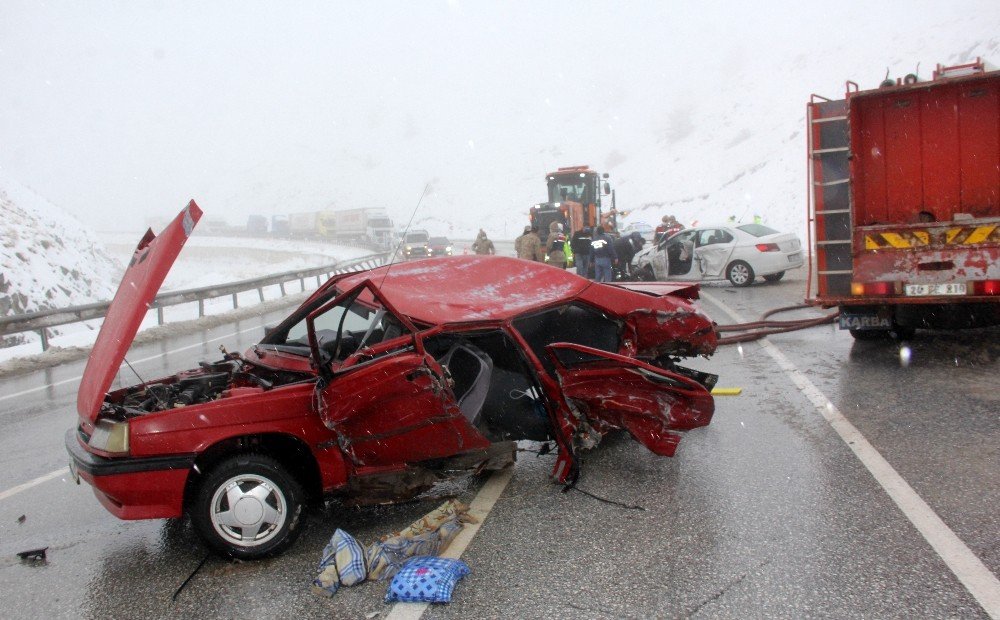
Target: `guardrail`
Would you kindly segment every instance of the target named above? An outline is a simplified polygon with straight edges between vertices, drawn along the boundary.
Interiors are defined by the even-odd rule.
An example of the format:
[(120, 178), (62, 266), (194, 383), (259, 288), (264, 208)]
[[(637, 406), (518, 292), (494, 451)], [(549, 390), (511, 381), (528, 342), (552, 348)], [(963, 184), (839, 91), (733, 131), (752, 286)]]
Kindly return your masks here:
[[(301, 292), (305, 291), (305, 279), (315, 277), (318, 286), (323, 282), (319, 279), (325, 275), (327, 280), (336, 275), (348, 272), (367, 270), (384, 264), (391, 254), (387, 252), (363, 257), (358, 259), (310, 269), (289, 271), (253, 279), (178, 291), (170, 291), (158, 294), (148, 307), (157, 309), (158, 324), (164, 324), (164, 308), (181, 304), (197, 302), (199, 309), (198, 318), (205, 316), (205, 300), (232, 295), (233, 309), (238, 308), (238, 293), (257, 290), (261, 302), (264, 301), (263, 287), (278, 285), (282, 296), (287, 295), (285, 283), (299, 280)], [(4, 336), (32, 331), (39, 333), (43, 352), (49, 348), (47, 329), (54, 327), (105, 317), (110, 301), (55, 309), (51, 309), (0, 317), (0, 336)]]

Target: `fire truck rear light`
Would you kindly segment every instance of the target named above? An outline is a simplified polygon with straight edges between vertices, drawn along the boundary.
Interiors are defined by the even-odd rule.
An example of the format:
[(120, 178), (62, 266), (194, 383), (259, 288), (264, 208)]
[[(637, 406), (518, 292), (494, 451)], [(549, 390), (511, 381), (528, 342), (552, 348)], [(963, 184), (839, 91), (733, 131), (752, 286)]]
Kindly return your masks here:
[(778, 245), (774, 243), (762, 243), (760, 244), (756, 244), (756, 249), (761, 252), (781, 251)]
[(979, 295), (1000, 295), (1000, 280), (987, 280), (983, 281), (975, 282), (972, 289)]
[(871, 282), (865, 284), (865, 290), (868, 295), (892, 295), (894, 292), (894, 286), (892, 282)]
[(897, 293), (896, 283), (892, 282), (851, 282), (851, 294), (855, 296), (890, 296)]

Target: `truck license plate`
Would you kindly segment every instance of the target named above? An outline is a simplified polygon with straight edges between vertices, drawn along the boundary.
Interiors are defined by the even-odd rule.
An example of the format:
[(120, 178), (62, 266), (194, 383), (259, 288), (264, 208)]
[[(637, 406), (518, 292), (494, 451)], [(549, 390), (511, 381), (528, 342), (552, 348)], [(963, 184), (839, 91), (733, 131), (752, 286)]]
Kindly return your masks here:
[(950, 295), (967, 295), (967, 285), (963, 282), (957, 283), (912, 284), (905, 285), (905, 294), (908, 296), (927, 296)]

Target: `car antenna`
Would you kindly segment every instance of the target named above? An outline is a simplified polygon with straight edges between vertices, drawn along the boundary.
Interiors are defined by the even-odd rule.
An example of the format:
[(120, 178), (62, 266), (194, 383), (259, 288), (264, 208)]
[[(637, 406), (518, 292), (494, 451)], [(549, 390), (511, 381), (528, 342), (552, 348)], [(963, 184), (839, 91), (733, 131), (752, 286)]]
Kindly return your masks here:
[(418, 210), (423, 198), (426, 194), (430, 184), (428, 182), (425, 186), (411, 215), (403, 231), (401, 238), (393, 252), (390, 262), (385, 272), (379, 285), (380, 289), (391, 268), (395, 263), (396, 257), (400, 248), (405, 241), (406, 235)]

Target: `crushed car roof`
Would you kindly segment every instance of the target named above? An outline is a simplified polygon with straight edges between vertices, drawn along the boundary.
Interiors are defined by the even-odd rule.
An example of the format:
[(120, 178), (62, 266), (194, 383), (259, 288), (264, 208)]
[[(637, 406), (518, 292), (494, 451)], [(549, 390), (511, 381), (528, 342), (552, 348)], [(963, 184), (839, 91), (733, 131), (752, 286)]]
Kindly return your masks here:
[(540, 308), (557, 301), (577, 296), (594, 283), (565, 270), (539, 263), (510, 257), (466, 255), (399, 263), (348, 276), (338, 281), (337, 288), (342, 291), (352, 288), (369, 278), (399, 311), (416, 321), (431, 324), (456, 323), (508, 319), (535, 308)]

